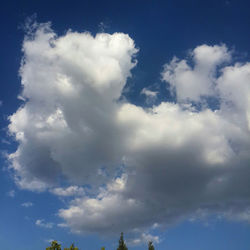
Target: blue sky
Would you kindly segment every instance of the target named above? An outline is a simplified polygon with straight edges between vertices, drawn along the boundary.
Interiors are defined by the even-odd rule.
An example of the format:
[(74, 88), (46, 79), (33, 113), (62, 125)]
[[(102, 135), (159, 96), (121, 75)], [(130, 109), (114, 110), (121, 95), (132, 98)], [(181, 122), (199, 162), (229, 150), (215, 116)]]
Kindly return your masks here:
[(1, 4), (1, 38), (0, 145), (1, 154), (0, 197), (0, 240), (2, 248), (24, 250), (45, 249), (51, 239), (59, 240), (65, 248), (73, 242), (81, 249), (116, 249), (121, 230), (130, 249), (146, 249), (147, 240), (153, 240), (156, 249), (183, 250), (249, 249), (250, 243), (250, 173), (249, 169), (250, 133), (250, 80), (249, 29), (250, 21), (248, 1), (179, 1), (10, 1)]

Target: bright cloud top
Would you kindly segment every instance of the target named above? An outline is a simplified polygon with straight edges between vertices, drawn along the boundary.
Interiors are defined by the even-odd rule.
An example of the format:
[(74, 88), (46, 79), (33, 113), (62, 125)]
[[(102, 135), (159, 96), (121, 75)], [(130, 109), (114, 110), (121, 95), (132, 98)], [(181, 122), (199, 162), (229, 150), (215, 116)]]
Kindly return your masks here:
[(231, 60), (231, 55), (228, 51), (225, 45), (219, 46), (215, 45), (215, 46), (202, 45), (194, 49), (191, 53), (192, 58), (194, 63), (194, 67), (192, 67), (188, 64), (187, 60), (178, 60), (175, 56), (170, 63), (165, 65), (165, 69), (162, 75), (164, 80), (170, 83), (171, 87), (175, 89), (177, 98), (179, 102), (188, 100), (191, 101), (199, 101), (201, 97), (211, 96), (215, 95), (216, 75), (217, 66), (220, 66), (223, 62), (227, 62)]
[[(131, 231), (138, 232), (142, 229), (148, 229), (147, 233), (137, 238), (140, 242), (149, 236), (155, 238), (151, 233), (155, 228), (193, 216), (199, 216), (201, 210), (207, 214), (218, 213), (228, 218), (244, 220), (250, 208), (250, 170), (249, 166), (250, 150), (250, 63), (228, 64), (233, 61), (231, 53), (225, 45), (202, 45), (195, 48), (186, 60), (175, 58), (163, 67), (162, 78), (170, 88), (172, 94), (176, 96), (176, 102), (165, 102), (147, 109), (128, 103), (118, 101), (131, 70), (136, 64), (134, 57), (138, 51), (135, 47), (134, 42), (128, 35), (120, 33), (109, 34), (101, 33), (94, 36), (88, 33), (79, 33), (70, 31), (59, 37), (51, 30), (49, 24), (37, 26), (34, 32), (24, 40), (23, 47), (24, 56), (20, 72), (23, 87), (22, 96), (26, 101), (10, 118), (9, 130), (19, 143), (17, 151), (9, 156), (10, 161), (16, 177), (16, 182), (21, 188), (42, 191), (49, 188), (52, 193), (61, 196), (82, 195), (72, 199), (68, 207), (60, 209), (59, 215), (74, 232), (103, 232)], [(71, 184), (81, 185), (89, 184), (96, 189), (89, 196), (82, 188)], [(60, 188), (57, 180), (63, 176), (71, 185), (67, 188)], [(143, 89), (142, 94), (157, 98), (157, 93)], [(123, 166), (123, 175), (117, 175), (117, 170)], [(217, 105), (211, 104), (211, 100), (216, 100)]]

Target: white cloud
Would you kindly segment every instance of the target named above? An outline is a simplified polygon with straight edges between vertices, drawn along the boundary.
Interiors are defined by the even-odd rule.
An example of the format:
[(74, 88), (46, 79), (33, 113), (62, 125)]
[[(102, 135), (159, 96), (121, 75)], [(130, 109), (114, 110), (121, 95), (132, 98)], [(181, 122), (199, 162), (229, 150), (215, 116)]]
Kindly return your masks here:
[[(23, 91), (21, 95), (28, 100), (17, 112), (10, 117), (9, 130), (20, 144), (17, 151), (9, 156), (13, 168), (16, 172), (16, 181), (21, 188), (42, 190), (55, 184), (55, 177), (60, 173), (77, 182), (96, 180), (96, 174), (101, 165), (115, 166), (119, 161), (123, 153), (120, 146), (123, 136), (121, 129), (115, 123), (116, 111), (118, 107), (115, 103), (126, 83), (126, 79), (130, 76), (130, 71), (135, 65), (133, 57), (137, 50), (132, 39), (127, 34), (117, 33), (111, 35), (104, 33), (98, 34), (94, 37), (87, 33), (68, 32), (65, 36), (57, 37), (50, 29), (49, 25), (45, 24), (38, 27), (32, 39), (26, 38), (23, 44), (24, 58), (20, 73), (22, 79)], [(95, 152), (100, 152), (97, 158)]]
[(54, 241), (54, 239), (46, 239), (44, 240), (46, 243), (50, 243)]
[(32, 202), (25, 202), (20, 205), (27, 208), (30, 207), (34, 205)]
[(152, 91), (146, 88), (143, 88), (141, 92), (141, 94), (143, 94), (147, 96), (156, 97), (158, 93), (157, 91)]
[(45, 222), (44, 219), (39, 219), (37, 220), (36, 220), (35, 224), (40, 227), (49, 229), (53, 228), (54, 224), (54, 223), (49, 222)]
[(147, 88), (143, 88), (141, 92), (141, 94), (145, 95), (146, 99), (146, 102), (150, 104), (150, 103), (154, 102), (157, 98), (158, 93), (157, 91), (153, 91)]
[[(59, 210), (59, 215), (64, 221), (59, 224), (70, 227), (73, 232), (94, 232), (105, 233), (139, 231), (144, 230), (149, 233), (136, 238), (142, 241), (152, 234), (148, 229), (154, 230), (154, 225), (161, 228), (175, 222), (201, 215), (205, 210), (207, 214), (215, 213), (224, 216), (237, 206), (237, 214), (243, 213), (250, 205), (250, 170), (249, 166), (250, 137), (249, 133), (250, 109), (250, 63), (229, 65), (232, 55), (225, 45), (199, 46), (192, 51), (190, 61), (175, 58), (165, 66), (162, 74), (163, 80), (169, 83), (177, 98), (176, 102), (164, 102), (147, 109), (130, 103), (118, 101), (131, 70), (135, 65), (134, 56), (137, 52), (133, 41), (128, 35), (117, 33), (111, 35), (103, 33), (93, 36), (88, 33), (68, 32), (65, 36), (58, 37), (47, 24), (37, 27), (32, 39), (26, 38), (23, 45), (24, 57), (23, 64), (20, 71), (23, 88), (22, 96), (27, 100), (10, 118), (9, 130), (19, 143), (18, 150), (9, 156), (10, 163), (15, 172), (17, 184), (22, 188), (41, 191), (47, 189), (60, 196), (77, 195), (84, 191), (79, 187), (89, 184), (91, 191), (80, 197), (74, 197), (69, 204)], [(63, 188), (56, 182), (59, 178), (68, 184), (69, 188)], [(216, 107), (208, 101), (212, 97), (219, 103)], [(46, 224), (42, 219), (37, 224)]]
[(249, 78), (250, 72), (250, 63), (243, 64), (237, 63), (233, 66), (229, 66), (222, 69), (222, 75), (218, 79), (218, 90), (222, 99), (221, 104), (221, 110), (223, 111), (223, 115), (229, 120), (233, 123), (248, 130), (250, 129), (250, 86), (249, 82), (250, 82)]
[(128, 245), (134, 246), (144, 244), (148, 244), (151, 240), (153, 243), (153, 245), (156, 244), (160, 243), (161, 240), (160, 240), (159, 236), (155, 236), (147, 233), (142, 233), (140, 236), (140, 237), (132, 239), (128, 242)]
[(82, 187), (74, 186), (70, 186), (66, 188), (62, 188), (60, 187), (51, 189), (50, 192), (58, 196), (81, 196), (85, 194), (84, 189)]
[(220, 65), (225, 62), (229, 62), (231, 58), (231, 54), (225, 45), (220, 46), (216, 45), (215, 46), (201, 45), (194, 49), (191, 54), (194, 63), (194, 67), (190, 66), (187, 60), (179, 60), (175, 56), (169, 64), (165, 64), (164, 69), (162, 76), (163, 80), (169, 82), (172, 90), (176, 95), (179, 102), (192, 101), (200, 101), (202, 97), (205, 97), (215, 95), (214, 88), (215, 83), (216, 79), (216, 67)]
[[(101, 231), (106, 232), (108, 227), (111, 232), (116, 232), (120, 230), (120, 224), (122, 224), (125, 231), (131, 227), (131, 223), (132, 217), (129, 221), (126, 215), (134, 216), (132, 215), (137, 211), (138, 214), (143, 209), (142, 204), (134, 199), (130, 198), (124, 199), (122, 193), (124, 192), (127, 179), (126, 175), (123, 176), (112, 181), (107, 187), (107, 189), (100, 188), (100, 192), (98, 194), (96, 198), (87, 197), (81, 198), (77, 198), (72, 201), (70, 207), (66, 209), (61, 209), (59, 212), (59, 216), (63, 218), (72, 229), (76, 232), (80, 232), (85, 231), (85, 232), (92, 231), (92, 232)], [(136, 225), (136, 218), (134, 218), (134, 225)], [(119, 224), (115, 223), (119, 220)]]

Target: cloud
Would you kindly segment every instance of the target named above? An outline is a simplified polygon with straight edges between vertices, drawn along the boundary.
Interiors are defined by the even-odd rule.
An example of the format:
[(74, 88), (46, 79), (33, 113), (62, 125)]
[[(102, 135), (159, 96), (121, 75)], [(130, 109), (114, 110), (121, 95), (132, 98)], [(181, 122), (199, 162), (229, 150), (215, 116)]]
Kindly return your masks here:
[(102, 32), (103, 33), (108, 27), (109, 29), (109, 26), (107, 22), (100, 22), (98, 26), (98, 27), (101, 33)]
[[(163, 101), (149, 109), (123, 101), (118, 101), (132, 69), (136, 64), (135, 56), (137, 52), (133, 41), (128, 35), (121, 33), (108, 34), (102, 33), (93, 36), (88, 33), (67, 32), (64, 36), (58, 36), (53, 32), (48, 24), (38, 25), (30, 37), (26, 37), (23, 44), (24, 59), (20, 71), (23, 89), (21, 95), (26, 101), (9, 119), (9, 130), (19, 143), (17, 151), (9, 155), (10, 167), (14, 170), (16, 183), (23, 189), (43, 191), (47, 189), (58, 195), (79, 195), (87, 184), (91, 191), (73, 199), (57, 212), (64, 225), (78, 233), (91, 232), (105, 234), (117, 232), (136, 232), (140, 243), (149, 235), (154, 235), (154, 230), (165, 227), (183, 220), (213, 214), (227, 218), (231, 217), (247, 219), (250, 206), (250, 170), (249, 166), (250, 154), (250, 63), (233, 63), (233, 55), (225, 45), (201, 45), (191, 51), (189, 57), (182, 60), (175, 57), (163, 67), (162, 78), (176, 98), (175, 102)], [(59, 179), (68, 184), (68, 188), (61, 187)], [(38, 224), (47, 224), (41, 220)]]
[(217, 67), (223, 63), (231, 61), (231, 54), (225, 45), (220, 46), (216, 45), (214, 46), (202, 45), (195, 48), (191, 53), (191, 55), (194, 65), (193, 67), (189, 65), (187, 60), (180, 60), (175, 56), (170, 63), (164, 65), (164, 71), (162, 72), (162, 76), (163, 80), (169, 82), (172, 90), (176, 95), (179, 102), (192, 101), (199, 101), (203, 97), (215, 95), (214, 87), (216, 80), (216, 71)]
[(22, 188), (33, 190), (43, 190), (55, 184), (55, 178), (61, 173), (66, 177), (79, 183), (96, 181), (99, 167), (112, 166), (114, 170), (123, 155), (123, 149), (120, 145), (124, 135), (121, 128), (115, 122), (118, 106), (114, 104), (120, 96), (122, 90), (126, 83), (126, 79), (130, 76), (130, 71), (136, 64), (133, 58), (137, 51), (134, 46), (133, 40), (126, 34), (118, 33), (111, 35), (104, 33), (98, 34), (94, 37), (88, 33), (67, 32), (65, 36), (59, 37), (50, 29), (49, 24), (39, 25), (31, 38), (26, 36), (23, 46), (24, 56), (20, 73), (22, 80), (23, 91), (21, 96), (28, 100), (16, 113), (9, 117), (10, 122), (9, 129), (19, 143), (18, 150), (9, 156), (12, 167), (16, 172), (16, 182)]
[(149, 89), (145, 88), (143, 88), (141, 92), (141, 94), (145, 95), (146, 99), (147, 104), (148, 103), (150, 103), (154, 102), (157, 98), (158, 93), (157, 91), (153, 91)]
[[(132, 219), (128, 220), (126, 216), (120, 216), (125, 215), (136, 216), (143, 208), (139, 201), (131, 198), (127, 198), (123, 197), (122, 193), (124, 192), (127, 179), (126, 174), (121, 177), (116, 179), (112, 182), (108, 184), (107, 189), (100, 188), (99, 194), (94, 198), (89, 197), (79, 198), (74, 199), (71, 203), (70, 207), (66, 209), (61, 209), (59, 212), (59, 216), (62, 217), (75, 232), (83, 232), (81, 231), (90, 232), (88, 231), (95, 232), (97, 231), (105, 233), (108, 227), (110, 231), (115, 232), (119, 231), (121, 226), (119, 225), (123, 225), (123, 229), (126, 230), (130, 228)], [(133, 217), (134, 221), (134, 227), (137, 223), (137, 219)], [(116, 223), (117, 220), (120, 223)]]
[(30, 207), (34, 205), (32, 202), (25, 202), (20, 205), (27, 208)]
[(57, 241), (58, 244), (63, 244), (61, 243), (63, 242), (52, 239), (47, 239), (43, 240), (47, 243), (51, 243), (50, 244), (54, 241)]
[(58, 196), (81, 196), (85, 194), (84, 189), (82, 187), (74, 186), (70, 186), (66, 188), (62, 188), (60, 187), (51, 189), (50, 192)]
[(128, 244), (129, 245), (134, 246), (144, 244), (148, 244), (151, 240), (154, 244), (158, 244), (160, 241), (160, 240), (159, 236), (155, 236), (150, 234), (142, 233), (139, 238), (135, 238), (129, 241)]
[(54, 241), (54, 239), (46, 239), (44, 240), (46, 243), (50, 243)]
[(15, 190), (9, 190), (11, 191), (7, 192), (7, 195), (12, 198), (14, 198), (16, 193)]
[(11, 142), (3, 138), (1, 139), (1, 143), (9, 145), (11, 144)]
[(58, 223), (57, 226), (61, 228), (67, 228), (69, 226), (65, 223)]
[(49, 222), (45, 222), (44, 219), (39, 219), (37, 220), (36, 220), (35, 224), (40, 227), (49, 229), (53, 228), (54, 224), (54, 223)]

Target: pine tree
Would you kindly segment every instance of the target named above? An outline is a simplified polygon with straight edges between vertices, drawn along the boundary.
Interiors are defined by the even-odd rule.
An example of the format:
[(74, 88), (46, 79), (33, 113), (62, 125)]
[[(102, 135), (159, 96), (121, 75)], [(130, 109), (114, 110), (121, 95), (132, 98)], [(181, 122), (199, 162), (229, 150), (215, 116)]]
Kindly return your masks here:
[(46, 248), (46, 250), (61, 250), (61, 245), (56, 242), (58, 241), (52, 241), (51, 244), (51, 246)]
[(123, 237), (123, 233), (122, 231), (119, 242), (119, 246), (118, 246), (117, 250), (128, 250), (128, 249), (124, 241)]
[(148, 246), (148, 250), (154, 250), (153, 242), (151, 241), (149, 241)]

